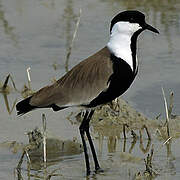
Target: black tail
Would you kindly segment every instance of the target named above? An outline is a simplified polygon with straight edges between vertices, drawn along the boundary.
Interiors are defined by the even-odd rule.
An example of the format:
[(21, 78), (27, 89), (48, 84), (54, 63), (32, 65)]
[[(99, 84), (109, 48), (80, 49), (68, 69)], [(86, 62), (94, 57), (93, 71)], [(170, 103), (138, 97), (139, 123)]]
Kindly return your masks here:
[(29, 103), (32, 96), (30, 97), (29, 97), (19, 102), (16, 106), (17, 112), (18, 110), (17, 115), (22, 115), (36, 108), (35, 106), (31, 106)]

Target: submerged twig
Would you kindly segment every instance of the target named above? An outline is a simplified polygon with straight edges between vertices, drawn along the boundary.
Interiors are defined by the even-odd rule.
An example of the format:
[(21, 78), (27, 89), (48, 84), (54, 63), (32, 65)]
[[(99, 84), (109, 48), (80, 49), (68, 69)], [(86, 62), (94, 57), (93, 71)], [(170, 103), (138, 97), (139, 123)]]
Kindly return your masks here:
[(50, 180), (52, 176), (62, 176), (62, 174), (55, 174), (56, 171), (60, 170), (60, 168), (56, 169), (55, 169), (50, 173), (49, 174), (46, 178), (46, 180)]
[(131, 145), (129, 149), (129, 153), (132, 153), (132, 151), (135, 146), (137, 141), (137, 137), (133, 138), (133, 139), (131, 143)]
[(139, 172), (138, 171), (135, 175), (135, 178), (133, 179), (140, 180), (145, 179), (150, 180), (155, 179), (155, 178), (158, 174), (158, 172), (153, 169), (152, 164), (153, 157), (154, 153), (154, 149), (152, 144), (152, 148), (150, 154), (149, 152), (146, 158), (144, 158), (145, 166), (146, 167), (144, 172), (143, 173)]
[(21, 169), (21, 167), (25, 153), (26, 153), (24, 150), (19, 161), (18, 166), (17, 164), (17, 169)]
[(151, 136), (148, 129), (146, 125), (143, 125), (143, 129), (145, 129), (148, 137), (148, 140), (151, 140)]
[(73, 34), (71, 43), (67, 51), (66, 60), (65, 67), (67, 73), (68, 70), (69, 59), (71, 54), (71, 53), (74, 41), (77, 33), (80, 22), (81, 14), (81, 9), (80, 7), (79, 14), (76, 24), (75, 29)]
[(140, 142), (139, 147), (144, 154), (148, 152), (150, 148), (151, 144), (151, 140), (149, 138), (148, 141), (145, 147), (144, 148), (142, 137), (140, 134)]
[(123, 124), (123, 135), (125, 140), (126, 138), (126, 126), (127, 128), (130, 127), (126, 124)]
[(25, 147), (23, 150), (23, 152), (18, 163), (17, 167), (16, 168), (17, 172), (18, 180), (23, 180), (23, 178), (21, 174), (21, 169), (23, 168), (21, 168), (25, 154), (28, 160), (29, 164), (31, 163), (29, 155), (27, 151), (28, 147)]
[(132, 130), (131, 129), (131, 134), (133, 138), (133, 139), (137, 139), (137, 137), (136, 133)]
[(155, 118), (157, 120), (160, 118), (161, 114), (160, 112)]
[(30, 156), (29, 155), (28, 151), (28, 147), (24, 150), (26, 154), (26, 158), (27, 157), (29, 163), (31, 164)]
[(148, 177), (152, 178), (156, 177), (158, 173), (154, 171), (153, 167), (152, 166), (152, 161), (154, 153), (154, 148), (152, 144), (152, 148), (150, 154), (147, 154), (149, 155), (145, 158), (147, 159), (144, 159), (145, 164), (146, 168), (145, 172), (144, 173), (145, 176)]

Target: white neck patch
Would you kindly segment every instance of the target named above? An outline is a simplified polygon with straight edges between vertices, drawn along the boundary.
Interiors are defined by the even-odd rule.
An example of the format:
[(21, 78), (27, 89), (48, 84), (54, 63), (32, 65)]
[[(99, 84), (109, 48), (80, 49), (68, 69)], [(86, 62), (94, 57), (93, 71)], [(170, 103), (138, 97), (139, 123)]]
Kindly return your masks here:
[(138, 23), (121, 22), (117, 22), (113, 27), (111, 31), (111, 34), (110, 39), (107, 45), (107, 46), (111, 53), (112, 53), (117, 57), (122, 59), (127, 62), (130, 66), (133, 71), (133, 63), (131, 47), (130, 48), (131, 42), (131, 38), (136, 31), (142, 28), (141, 27)]

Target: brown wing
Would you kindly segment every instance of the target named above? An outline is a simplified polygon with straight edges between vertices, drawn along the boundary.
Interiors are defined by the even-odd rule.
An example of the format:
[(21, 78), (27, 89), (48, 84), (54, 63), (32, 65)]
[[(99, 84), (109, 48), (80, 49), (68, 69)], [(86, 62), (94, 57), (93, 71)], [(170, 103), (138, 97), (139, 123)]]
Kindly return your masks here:
[(106, 89), (108, 80), (113, 71), (112, 68), (112, 63), (110, 59), (110, 54), (109, 50), (105, 47), (98, 52), (92, 56), (81, 62), (73, 68), (54, 84), (50, 86), (47, 86), (41, 89), (36, 93), (35, 93), (31, 99), (30, 104), (34, 106), (42, 107), (47, 106), (52, 104), (56, 104), (59, 106), (63, 106), (80, 105), (83, 103), (87, 103), (96, 97), (102, 90)]

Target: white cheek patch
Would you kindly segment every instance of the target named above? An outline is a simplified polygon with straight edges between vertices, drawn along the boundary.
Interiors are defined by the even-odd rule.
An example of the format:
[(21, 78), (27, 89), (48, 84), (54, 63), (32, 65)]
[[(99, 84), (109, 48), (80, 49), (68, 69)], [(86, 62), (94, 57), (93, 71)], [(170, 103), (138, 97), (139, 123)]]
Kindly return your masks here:
[(133, 34), (137, 31), (142, 28), (138, 23), (120, 22), (119, 22), (115, 24), (112, 29), (110, 39), (107, 45), (107, 46), (111, 52), (112, 53), (117, 57), (121, 58), (122, 59), (127, 62), (130, 66), (133, 71), (133, 63), (131, 47), (130, 48), (131, 42), (131, 38)]
[(111, 33), (111, 34), (116, 33), (120, 33), (132, 35), (137, 31), (142, 28), (138, 23), (122, 22), (117, 22), (113, 27)]
[(133, 32), (135, 32), (139, 30), (139, 29), (143, 29), (142, 28), (139, 24), (136, 23), (132, 23), (132, 28)]

